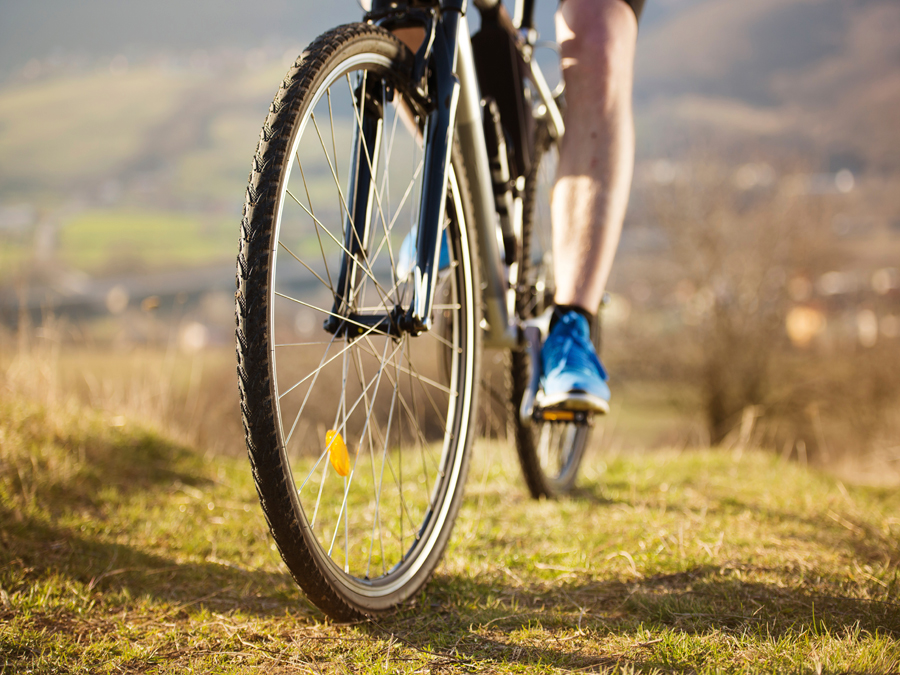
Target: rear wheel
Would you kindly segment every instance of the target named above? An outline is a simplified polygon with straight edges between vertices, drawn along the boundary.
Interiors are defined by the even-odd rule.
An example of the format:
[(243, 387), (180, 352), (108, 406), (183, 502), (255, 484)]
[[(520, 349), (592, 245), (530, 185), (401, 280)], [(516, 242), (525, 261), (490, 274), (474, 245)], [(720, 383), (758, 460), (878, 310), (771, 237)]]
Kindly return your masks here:
[[(511, 362), (512, 398), (516, 445), (522, 469), (530, 494), (535, 498), (553, 498), (564, 495), (572, 490), (590, 438), (591, 428), (585, 424), (546, 421), (523, 424), (519, 416), (519, 406), (528, 387), (533, 366), (527, 350), (513, 351)], [(534, 162), (526, 181), (523, 196), (523, 217), (521, 247), (517, 260), (519, 266), (516, 296), (516, 313), (523, 320), (536, 318), (552, 305), (554, 287), (551, 251), (550, 194), (556, 172), (557, 148), (544, 125), (538, 123)], [(599, 352), (599, 325), (592, 327), (595, 344)]]
[(385, 611), (409, 599), (425, 584), (443, 554), (462, 496), (473, 435), (480, 347), (476, 238), (470, 234), (470, 199), (464, 172), (454, 153), (442, 229), (447, 241), (437, 281), (434, 329), (416, 337), (391, 330), (377, 320), (409, 306), (413, 289), (411, 274), (423, 165), (423, 115), (411, 83), (412, 56), (390, 33), (369, 25), (356, 24), (335, 29), (312, 44), (287, 74), (263, 128), (247, 194), (238, 267), (237, 342), (242, 409), (250, 458), (261, 503), (280, 553), (297, 582), (320, 609), (339, 621)]

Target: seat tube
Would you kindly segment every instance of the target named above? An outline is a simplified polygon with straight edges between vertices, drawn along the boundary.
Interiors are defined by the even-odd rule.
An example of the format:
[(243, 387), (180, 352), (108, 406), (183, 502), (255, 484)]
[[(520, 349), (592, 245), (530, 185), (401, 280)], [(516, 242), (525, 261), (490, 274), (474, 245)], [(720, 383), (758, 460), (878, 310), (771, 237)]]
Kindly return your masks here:
[(517, 345), (517, 328), (510, 324), (510, 317), (506, 302), (507, 281), (499, 248), (498, 236), (499, 224), (484, 133), (480, 95), (471, 42), (466, 24), (460, 32), (457, 70), (461, 84), (461, 91), (457, 122), (457, 133), (462, 150), (462, 157), (471, 190), (479, 243), (484, 294), (483, 302), (487, 324), (484, 344), (489, 347), (511, 348)]

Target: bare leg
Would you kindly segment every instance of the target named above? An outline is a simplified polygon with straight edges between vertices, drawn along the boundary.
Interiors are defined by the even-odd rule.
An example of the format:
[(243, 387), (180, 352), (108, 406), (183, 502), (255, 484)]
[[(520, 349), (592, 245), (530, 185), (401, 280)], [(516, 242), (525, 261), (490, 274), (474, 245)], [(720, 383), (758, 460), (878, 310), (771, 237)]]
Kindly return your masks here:
[(616, 251), (628, 201), (634, 160), (634, 130), (631, 105), (634, 55), (637, 35), (637, 20), (631, 8), (621, 0), (564, 0), (556, 16), (557, 39), (561, 47), (561, 64), (566, 86), (566, 132), (560, 150), (557, 180), (552, 196), (553, 246), (557, 304), (576, 305), (593, 313), (598, 310)]

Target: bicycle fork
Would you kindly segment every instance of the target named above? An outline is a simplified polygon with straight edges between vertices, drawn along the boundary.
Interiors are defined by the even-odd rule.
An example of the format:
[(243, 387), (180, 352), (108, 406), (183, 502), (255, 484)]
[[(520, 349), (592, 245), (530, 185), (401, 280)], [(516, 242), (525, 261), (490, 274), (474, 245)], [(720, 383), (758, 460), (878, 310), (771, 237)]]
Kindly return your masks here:
[(344, 248), (347, 253), (342, 263), (331, 316), (325, 323), (326, 331), (351, 335), (371, 328), (388, 335), (417, 334), (430, 330), (438, 270), (451, 157), (455, 132), (461, 146), (463, 164), (470, 183), (477, 237), (480, 245), (485, 315), (485, 342), (488, 347), (516, 348), (519, 343), (519, 331), (506, 305), (507, 282), (496, 234), (498, 222), (482, 118), (480, 95), (465, 10), (467, 0), (443, 0), (439, 19), (433, 14), (426, 28), (426, 38), (416, 57), (416, 73), (425, 72), (425, 63), (430, 65), (428, 91), (433, 107), (426, 120), (424, 132), (425, 149), (421, 204), (417, 226), (415, 263), (412, 269), (413, 297), (408, 307), (397, 307), (387, 316), (360, 315), (350, 312), (352, 289), (357, 287), (357, 277), (364, 268), (373, 208), (374, 180), (382, 129), (382, 109), (383, 83), (360, 83), (357, 96), (359, 120), (354, 129), (354, 170), (349, 189), (349, 202), (344, 231)]
[(518, 328), (511, 319), (506, 302), (506, 280), (496, 234), (499, 224), (495, 204), (482, 117), (481, 100), (465, 9), (466, 0), (444, 0), (432, 48), (433, 70), (430, 86), (432, 98), (438, 106), (426, 123), (426, 149), (422, 207), (418, 225), (417, 258), (414, 270), (414, 299), (407, 313), (407, 329), (415, 333), (430, 329), (441, 241), (440, 225), (443, 219), (454, 130), (460, 143), (464, 168), (469, 179), (480, 252), (486, 325), (484, 335), (485, 345), (489, 347), (516, 348), (519, 343)]
[[(421, 206), (417, 228), (415, 265), (412, 270), (414, 296), (408, 307), (397, 307), (387, 316), (348, 314), (346, 291), (356, 287), (354, 275), (358, 275), (361, 266), (345, 259), (342, 267), (332, 317), (325, 323), (330, 332), (364, 332), (367, 326), (389, 335), (418, 334), (430, 330), (441, 247), (441, 227), (444, 215), (454, 130), (461, 147), (462, 162), (470, 184), (482, 273), (485, 347), (517, 349), (526, 337), (509, 309), (507, 272), (497, 235), (500, 226), (485, 135), (480, 90), (466, 15), (467, 0), (442, 0), (439, 18), (433, 14), (425, 23), (426, 36), (416, 56), (415, 73), (425, 73), (425, 63), (431, 65), (427, 89), (434, 106), (424, 125), (425, 151)], [(374, 179), (382, 130), (380, 105), (384, 84), (367, 84), (359, 96), (360, 124), (355, 125), (355, 173), (350, 188), (351, 205), (345, 228), (345, 250), (364, 260), (373, 207)], [(528, 58), (529, 75), (538, 92), (553, 137), (560, 137), (563, 131), (562, 117), (538, 66)], [(338, 316), (347, 316), (353, 322), (343, 322)]]

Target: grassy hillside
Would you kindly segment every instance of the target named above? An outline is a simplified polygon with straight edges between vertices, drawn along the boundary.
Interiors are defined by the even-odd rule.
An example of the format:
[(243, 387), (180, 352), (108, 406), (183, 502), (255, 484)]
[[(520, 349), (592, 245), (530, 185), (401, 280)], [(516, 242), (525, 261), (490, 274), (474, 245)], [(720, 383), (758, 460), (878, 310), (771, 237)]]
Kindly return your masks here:
[(639, 114), (650, 117), (644, 123), (650, 129), (665, 123), (665, 137), (696, 127), (721, 133), (759, 139), (773, 138), (825, 154), (844, 155), (856, 166), (869, 164), (872, 168), (897, 170), (895, 111), (900, 103), (900, 76), (894, 66), (900, 57), (900, 45), (895, 38), (900, 27), (900, 6), (888, 0), (824, 0), (820, 2), (759, 0), (751, 3), (728, 0), (709, 0), (694, 5), (641, 33), (637, 56), (636, 93)]
[(285, 67), (279, 61), (214, 73), (146, 66), (121, 73), (95, 72), (12, 86), (0, 90), (0, 156), (10, 160), (0, 163), (0, 205), (31, 204), (35, 219), (16, 240), (0, 226), (0, 238), (19, 245), (14, 258), (28, 258), (39, 229), (51, 228), (56, 256), (71, 267), (91, 272), (122, 268), (121, 259), (148, 268), (233, 258), (244, 186), (262, 120)]
[(0, 169), (0, 185), (62, 187), (85, 181), (110, 176), (143, 150), (143, 137), (149, 129), (176, 114), (179, 98), (190, 84), (149, 70), (121, 76), (99, 73), (6, 89), (0, 97), (0, 155), (16, 161), (5, 161)]
[(508, 447), (479, 442), (464, 507), (446, 560), (416, 605), (391, 616), (353, 626), (333, 626), (306, 603), (272, 550), (245, 461), (205, 455), (133, 419), (87, 411), (72, 404), (31, 403), (5, 386), (0, 397), (0, 672), (266, 672), (737, 672), (771, 670), (802, 672), (895, 672), (900, 665), (899, 495), (894, 491), (854, 488), (762, 453), (734, 454), (711, 450), (590, 457), (581, 491), (571, 500), (557, 503), (528, 500)]
[[(858, 154), (865, 160), (893, 166), (894, 112), (900, 102), (900, 80), (895, 67), (900, 49), (895, 37), (900, 27), (900, 7), (888, 0), (758, 1), (710, 0), (681, 3), (685, 8), (651, 20), (640, 36), (636, 79), (638, 112), (685, 124), (714, 122), (732, 131), (797, 136), (814, 145)], [(0, 192), (95, 190), (109, 178), (124, 183), (153, 184), (158, 198), (238, 203), (262, 118), (291, 57), (311, 36), (294, 36), (296, 46), (281, 53), (218, 50), (197, 61), (159, 57), (122, 70), (66, 71), (31, 82), (13, 80), (0, 90), (0, 155), (8, 160), (0, 164)]]
[[(239, 69), (217, 74), (146, 66), (117, 73), (99, 71), (10, 86), (0, 91), (0, 155), (12, 159), (0, 166), (0, 192), (21, 191), (26, 195), (50, 191), (86, 190), (89, 197), (106, 181), (117, 181), (119, 194), (108, 195), (105, 199), (141, 196), (127, 193), (157, 191), (169, 202), (174, 196), (190, 199), (240, 197), (240, 183), (245, 181), (258, 130), (285, 67), (280, 64), (246, 71)], [(220, 185), (223, 170), (232, 182), (223, 190)]]
[(91, 210), (77, 215), (70, 220), (60, 234), (61, 257), (71, 268), (94, 272), (99, 271), (133, 272), (138, 266), (157, 267), (189, 266), (229, 258), (235, 248), (234, 219), (221, 216), (217, 218), (180, 212), (161, 212), (134, 210)]

